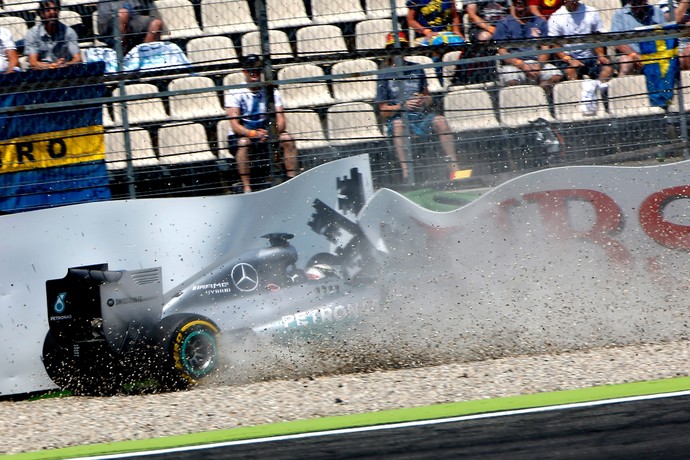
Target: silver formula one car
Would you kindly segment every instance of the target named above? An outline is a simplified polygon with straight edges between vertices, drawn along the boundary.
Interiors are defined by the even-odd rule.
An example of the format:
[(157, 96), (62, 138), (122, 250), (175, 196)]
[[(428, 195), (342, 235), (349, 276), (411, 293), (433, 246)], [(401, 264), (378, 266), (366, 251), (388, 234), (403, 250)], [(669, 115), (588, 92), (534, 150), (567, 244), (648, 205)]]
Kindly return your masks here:
[(162, 289), (162, 271), (160, 267), (140, 270), (112, 270), (105, 264), (69, 268), (65, 278), (46, 281), (49, 330), (44, 343), (43, 360), (48, 375), (60, 388), (87, 395), (110, 394), (120, 391), (124, 385), (145, 381), (157, 382), (158, 387), (167, 390), (184, 389), (210, 376), (218, 367), (221, 356), (220, 338), (249, 339), (255, 342), (287, 347), (295, 340), (328, 341), (353, 324), (364, 320), (365, 312), (376, 308), (383, 300), (375, 261), (380, 256), (354, 223), (316, 199), (314, 206), (316, 211), (308, 224), (315, 231), (333, 241), (344, 232), (352, 236), (348, 242), (330, 253), (318, 253), (311, 257), (303, 268), (298, 268), (298, 253), (290, 243), (293, 234), (271, 233), (263, 236), (269, 241), (267, 246), (222, 258), (166, 293)]

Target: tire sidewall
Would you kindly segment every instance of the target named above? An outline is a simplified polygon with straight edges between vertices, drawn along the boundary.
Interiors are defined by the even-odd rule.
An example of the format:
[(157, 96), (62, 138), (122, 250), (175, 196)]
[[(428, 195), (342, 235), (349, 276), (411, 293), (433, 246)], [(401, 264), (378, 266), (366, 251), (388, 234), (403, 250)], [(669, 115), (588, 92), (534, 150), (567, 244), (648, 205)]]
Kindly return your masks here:
[[(212, 375), (218, 366), (219, 360), (218, 342), (220, 330), (213, 322), (206, 318), (198, 316), (189, 316), (175, 315), (164, 319), (161, 331), (163, 335), (160, 339), (164, 355), (162, 373), (161, 377), (165, 387), (175, 390), (187, 388)], [(206, 341), (212, 352), (211, 362), (202, 369), (196, 369), (189, 362), (190, 345), (193, 340), (201, 340)]]

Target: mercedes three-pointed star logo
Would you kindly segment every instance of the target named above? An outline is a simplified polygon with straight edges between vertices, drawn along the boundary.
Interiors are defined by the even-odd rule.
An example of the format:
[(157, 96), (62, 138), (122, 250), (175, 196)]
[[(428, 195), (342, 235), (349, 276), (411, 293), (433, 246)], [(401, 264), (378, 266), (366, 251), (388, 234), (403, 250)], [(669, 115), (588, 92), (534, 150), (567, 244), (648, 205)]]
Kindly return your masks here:
[(234, 284), (240, 291), (247, 292), (255, 290), (258, 286), (259, 280), (258, 274), (255, 268), (249, 264), (245, 263), (239, 263), (233, 267), (231, 274), (232, 279)]

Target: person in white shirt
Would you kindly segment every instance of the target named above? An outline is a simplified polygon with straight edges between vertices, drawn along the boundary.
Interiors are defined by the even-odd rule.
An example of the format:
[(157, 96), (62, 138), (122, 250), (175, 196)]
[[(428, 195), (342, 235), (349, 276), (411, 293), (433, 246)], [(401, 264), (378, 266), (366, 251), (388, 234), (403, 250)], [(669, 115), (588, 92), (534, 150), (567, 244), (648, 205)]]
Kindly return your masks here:
[[(554, 53), (560, 61), (556, 65), (562, 69), (567, 80), (577, 80), (587, 76), (591, 79), (583, 85), (583, 112), (587, 115), (596, 115), (596, 93), (598, 89), (604, 98), (608, 89), (608, 81), (612, 76), (614, 69), (604, 47), (588, 48), (580, 48), (581, 43), (574, 43), (564, 46), (568, 50)], [(564, 0), (564, 4), (548, 19), (548, 33), (550, 37), (563, 37), (593, 34), (604, 32), (604, 26), (600, 15), (596, 8), (580, 3), (579, 0)]]
[[(226, 112), (230, 120), (230, 131), (228, 137), (229, 152), (236, 157), (239, 173), (244, 193), (251, 192), (251, 181), (250, 168), (248, 159), (250, 146), (254, 143), (264, 143), (269, 141), (268, 125), (269, 121), (266, 104), (266, 90), (258, 85), (254, 85), (226, 91), (224, 97)], [(281, 92), (275, 89), (273, 93), (276, 119), (276, 131), (280, 137), (280, 141), (287, 178), (295, 177), (298, 171), (297, 151), (293, 138), (286, 130), (286, 125)], [(243, 73), (248, 84), (261, 81), (262, 61), (257, 55), (250, 55), (245, 58)]]
[(19, 58), (15, 43), (11, 33), (7, 28), (0, 28), (0, 72), (5, 73), (11, 73), (19, 69)]

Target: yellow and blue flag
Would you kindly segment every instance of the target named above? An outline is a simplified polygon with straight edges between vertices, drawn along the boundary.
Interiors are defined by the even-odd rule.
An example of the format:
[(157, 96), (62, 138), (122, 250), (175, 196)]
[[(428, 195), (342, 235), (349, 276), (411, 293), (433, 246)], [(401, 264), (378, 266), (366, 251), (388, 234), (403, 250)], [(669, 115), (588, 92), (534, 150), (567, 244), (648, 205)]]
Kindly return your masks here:
[[(70, 105), (72, 101), (102, 98), (105, 93), (105, 87), (98, 77), (104, 74), (104, 63), (89, 63), (59, 69), (0, 75), (0, 88), (5, 88), (0, 97), (0, 107), (18, 109), (0, 114), (0, 212), (15, 212), (84, 202), (110, 199), (108, 175), (105, 163), (105, 149), (101, 103), (90, 106)], [(22, 109), (45, 103), (62, 103), (58, 108), (32, 112)], [(70, 83), (64, 87), (58, 87), (50, 81)], [(31, 92), (30, 88), (40, 88)], [(10, 88), (17, 88), (16, 93)]]
[[(639, 43), (643, 67), (643, 72), (645, 76), (651, 106), (666, 107), (670, 103), (673, 97), (674, 87), (679, 75), (678, 42), (678, 38), (670, 38)], [(672, 25), (658, 26), (658, 31), (671, 29), (679, 27), (674, 24)]]

